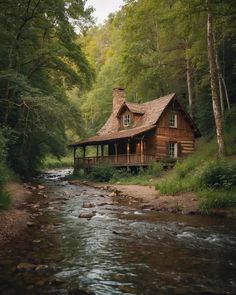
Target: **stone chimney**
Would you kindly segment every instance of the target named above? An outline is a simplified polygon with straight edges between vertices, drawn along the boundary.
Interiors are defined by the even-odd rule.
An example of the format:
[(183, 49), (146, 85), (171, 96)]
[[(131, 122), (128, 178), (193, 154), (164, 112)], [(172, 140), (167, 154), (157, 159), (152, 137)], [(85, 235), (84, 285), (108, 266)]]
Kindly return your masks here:
[(112, 95), (113, 101), (113, 113), (117, 113), (120, 108), (120, 107), (125, 101), (124, 90), (125, 89), (120, 87), (118, 88), (114, 88), (113, 91)]

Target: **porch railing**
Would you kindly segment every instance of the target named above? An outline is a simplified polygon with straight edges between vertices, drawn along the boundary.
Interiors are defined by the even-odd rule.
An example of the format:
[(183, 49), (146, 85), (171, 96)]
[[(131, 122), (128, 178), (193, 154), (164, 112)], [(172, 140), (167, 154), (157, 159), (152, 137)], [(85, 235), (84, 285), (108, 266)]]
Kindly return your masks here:
[(154, 160), (155, 160), (155, 156), (154, 155), (146, 154), (140, 155), (142, 154), (128, 154), (130, 155), (124, 154), (119, 154), (121, 155), (116, 155), (92, 157), (76, 157), (75, 160), (75, 166), (83, 168), (92, 167), (92, 166), (101, 164), (110, 163), (114, 166), (124, 166), (141, 165), (145, 165), (149, 163)]

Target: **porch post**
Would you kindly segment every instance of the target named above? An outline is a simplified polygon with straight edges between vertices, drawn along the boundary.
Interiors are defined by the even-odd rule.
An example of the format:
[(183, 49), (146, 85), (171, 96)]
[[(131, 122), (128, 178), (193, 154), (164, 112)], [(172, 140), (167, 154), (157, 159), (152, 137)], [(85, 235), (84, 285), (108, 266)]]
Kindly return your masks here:
[(104, 155), (104, 145), (102, 143), (101, 148), (101, 154), (103, 158)]
[(116, 164), (118, 160), (117, 153), (117, 143), (114, 144), (115, 148), (115, 162)]
[(97, 145), (97, 157), (98, 159), (99, 151), (99, 145)]
[(74, 168), (76, 165), (76, 152), (77, 148), (75, 146), (74, 148)]
[(127, 163), (130, 163), (130, 144), (128, 141), (127, 146)]
[(86, 156), (86, 146), (83, 146), (83, 158), (87, 157)]
[(145, 162), (144, 161), (144, 152), (143, 154), (144, 150), (144, 143), (142, 138), (141, 143), (141, 163)]

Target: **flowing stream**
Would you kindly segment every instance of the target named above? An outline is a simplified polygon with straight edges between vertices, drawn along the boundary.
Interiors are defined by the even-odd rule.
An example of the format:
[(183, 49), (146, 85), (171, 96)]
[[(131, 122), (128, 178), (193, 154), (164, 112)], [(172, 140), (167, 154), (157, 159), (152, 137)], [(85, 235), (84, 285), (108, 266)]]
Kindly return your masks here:
[[(32, 213), (35, 218), (34, 223), (18, 239), (4, 247), (0, 252), (0, 295), (31, 294), (68, 294), (68, 290), (89, 288), (97, 295), (125, 295), (192, 294), (236, 294), (236, 225), (233, 220), (213, 217), (193, 216), (187, 216), (163, 213), (139, 209), (139, 204), (121, 197), (111, 200), (104, 191), (83, 186), (72, 185), (59, 178), (69, 171), (63, 170), (45, 173), (38, 182), (46, 187), (44, 192), (48, 197), (41, 195), (35, 196), (36, 200), (45, 197), (46, 203), (39, 202), (31, 207)], [(20, 270), (16, 267), (21, 263), (29, 263), (40, 266), (33, 270)], [(94, 212), (94, 216), (90, 220), (78, 217), (81, 212)], [(90, 201), (95, 207), (86, 209), (82, 208), (84, 201)]]

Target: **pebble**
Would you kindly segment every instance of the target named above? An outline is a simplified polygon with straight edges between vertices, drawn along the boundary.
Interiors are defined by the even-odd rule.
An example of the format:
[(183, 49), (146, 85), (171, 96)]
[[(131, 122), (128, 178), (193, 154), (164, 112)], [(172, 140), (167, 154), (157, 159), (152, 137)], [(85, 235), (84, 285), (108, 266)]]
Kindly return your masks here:
[(118, 194), (114, 191), (110, 193), (109, 196), (110, 197), (116, 197), (117, 195)]
[(37, 185), (37, 189), (40, 190), (45, 189), (45, 186), (41, 185)]
[(27, 226), (30, 227), (32, 227), (36, 225), (35, 223), (31, 222), (27, 222)]

